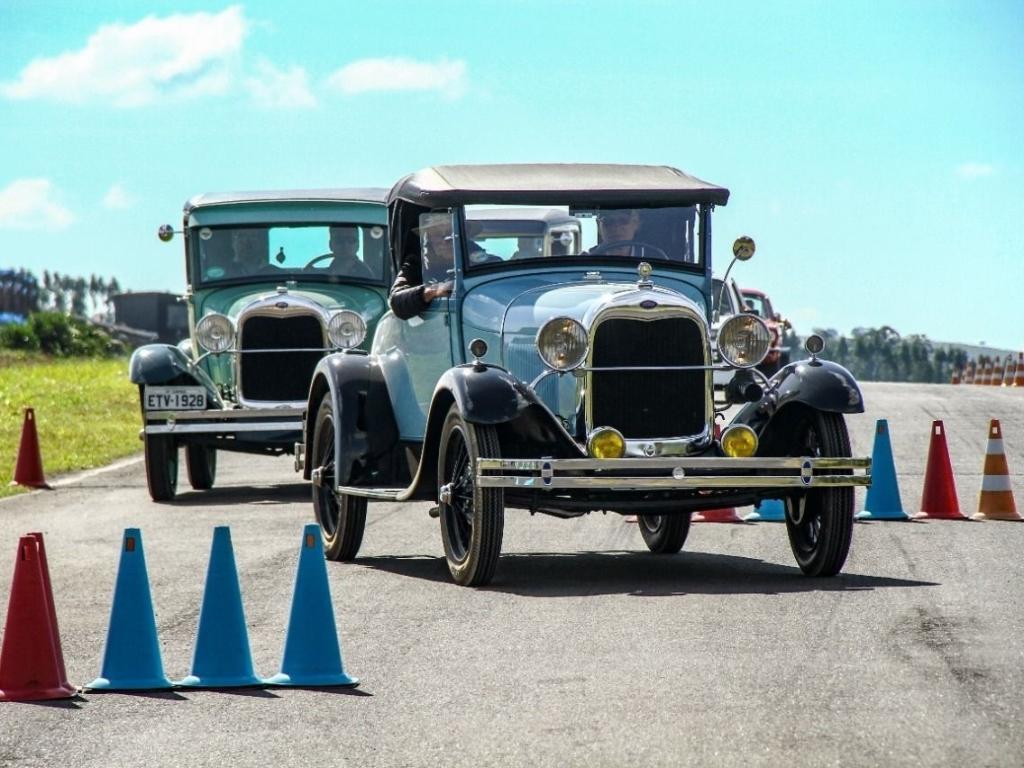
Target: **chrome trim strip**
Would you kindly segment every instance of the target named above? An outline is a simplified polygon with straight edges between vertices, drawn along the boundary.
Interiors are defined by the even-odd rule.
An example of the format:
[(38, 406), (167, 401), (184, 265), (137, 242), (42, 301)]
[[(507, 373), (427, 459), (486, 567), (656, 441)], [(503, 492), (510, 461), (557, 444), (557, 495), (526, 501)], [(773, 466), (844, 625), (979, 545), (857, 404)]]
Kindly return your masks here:
[(302, 407), (266, 408), (260, 409), (256, 408), (221, 410), (182, 410), (178, 411), (160, 410), (144, 411), (145, 420), (164, 420), (168, 419), (181, 420), (203, 420), (226, 419), (230, 420), (302, 417), (306, 409)]
[(399, 497), (408, 490), (404, 488), (396, 489), (387, 489), (341, 486), (340, 486), (334, 490), (338, 493), (354, 496), (380, 500), (395, 501), (399, 500)]
[(541, 488), (545, 490), (574, 489), (605, 489), (611, 491), (702, 488), (800, 488), (830, 486), (870, 486), (871, 476), (832, 475), (815, 477), (807, 485), (798, 477), (774, 476), (725, 476), (672, 478), (668, 477), (617, 477), (613, 478), (591, 477), (554, 477), (548, 480), (537, 477), (509, 476), (477, 476), (476, 481), (480, 487), (525, 488)]
[(615, 459), (560, 459), (546, 458), (540, 459), (484, 458), (477, 458), (477, 470), (520, 471), (541, 471), (545, 466), (564, 471), (611, 470), (652, 470), (681, 468), (685, 470), (705, 470), (734, 469), (746, 471), (791, 469), (799, 471), (805, 468), (822, 470), (871, 469), (871, 459), (867, 457), (856, 458), (852, 457), (762, 457), (740, 458), (716, 457), (669, 458)]
[(160, 424), (147, 424), (144, 428), (145, 434), (174, 434), (260, 432), (295, 431), (301, 431), (303, 427), (303, 421), (282, 421), (278, 422), (205, 423), (199, 424), (179, 424), (175, 422)]

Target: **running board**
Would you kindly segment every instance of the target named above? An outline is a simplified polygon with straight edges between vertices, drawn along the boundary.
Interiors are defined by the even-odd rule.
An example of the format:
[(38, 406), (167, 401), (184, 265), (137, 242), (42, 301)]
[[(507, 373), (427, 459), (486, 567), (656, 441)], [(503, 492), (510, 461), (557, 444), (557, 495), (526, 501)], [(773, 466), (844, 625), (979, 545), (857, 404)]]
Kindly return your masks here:
[[(336, 493), (365, 498), (389, 501), (404, 501), (411, 495), (411, 488), (373, 488), (340, 486), (334, 489)], [(323, 487), (323, 468), (316, 468), (311, 473), (311, 482), (316, 487)]]

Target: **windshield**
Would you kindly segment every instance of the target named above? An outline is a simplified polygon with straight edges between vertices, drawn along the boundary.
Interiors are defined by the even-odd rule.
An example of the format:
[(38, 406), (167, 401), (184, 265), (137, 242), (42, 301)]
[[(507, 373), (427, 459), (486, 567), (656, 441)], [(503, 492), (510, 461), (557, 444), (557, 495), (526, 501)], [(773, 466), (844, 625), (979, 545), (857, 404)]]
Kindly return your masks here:
[(755, 312), (759, 317), (767, 319), (772, 319), (773, 315), (770, 304), (766, 296), (756, 293), (743, 292), (743, 297), (748, 308)]
[(248, 281), (321, 280), (336, 282), (380, 282), (383, 278), (384, 257), (387, 240), (385, 227), (376, 224), (312, 225), (291, 224), (279, 226), (230, 226), (194, 228), (191, 233), (192, 257), (199, 284)]
[(698, 245), (699, 216), (696, 206), (656, 208), (581, 208), (566, 206), (524, 207), (466, 206), (467, 252), (470, 266), (516, 261), (550, 259), (578, 260), (582, 258), (660, 262), (666, 261), (689, 267), (700, 267), (701, 261)]

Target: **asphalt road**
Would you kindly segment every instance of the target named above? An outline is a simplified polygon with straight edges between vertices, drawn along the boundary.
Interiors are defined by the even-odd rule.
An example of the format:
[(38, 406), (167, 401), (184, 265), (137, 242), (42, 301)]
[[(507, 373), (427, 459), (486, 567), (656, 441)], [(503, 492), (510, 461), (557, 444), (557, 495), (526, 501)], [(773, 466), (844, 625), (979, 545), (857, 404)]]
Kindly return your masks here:
[[(667, 557), (648, 555), (636, 527), (611, 514), (567, 521), (510, 512), (498, 575), (489, 589), (457, 588), (446, 576), (438, 525), (424, 504), (372, 505), (361, 557), (355, 564), (327, 564), (346, 668), (363, 681), (356, 691), (296, 689), (89, 694), (62, 703), (0, 703), (0, 766), (113, 766), (523, 765), (1018, 766), (1024, 764), (1024, 727), (1020, 719), (1024, 674), (1024, 523), (939, 521), (859, 524), (843, 575), (833, 579), (807, 580), (795, 566), (782, 524), (694, 524), (683, 554)], [(223, 456), (216, 490), (183, 493), (173, 506), (150, 503), (139, 460), (0, 503), (0, 603), (6, 604), (18, 535), (44, 530), (69, 679), (80, 686), (99, 674), (123, 528), (142, 528), (165, 668), (172, 679), (188, 674), (213, 525), (231, 525), (256, 669), (265, 676), (279, 671), (302, 527), (312, 516), (308, 487), (295, 481), (289, 461)], [(989, 418), (1001, 418), (1017, 506), (1024, 512), (1024, 391), (993, 388), (867, 384), (868, 414), (849, 419), (856, 453), (869, 456), (875, 418), (888, 417), (904, 503), (909, 511), (919, 506), (931, 419), (944, 418), (962, 510), (975, 512)]]

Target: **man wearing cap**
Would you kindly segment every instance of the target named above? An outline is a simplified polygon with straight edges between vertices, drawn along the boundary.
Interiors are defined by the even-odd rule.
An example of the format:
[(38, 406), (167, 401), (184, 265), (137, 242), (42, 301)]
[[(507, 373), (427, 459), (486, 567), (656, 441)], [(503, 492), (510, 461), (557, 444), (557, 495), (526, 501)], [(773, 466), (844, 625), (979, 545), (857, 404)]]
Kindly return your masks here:
[(408, 319), (422, 313), (435, 298), (449, 296), (453, 288), (454, 258), (451, 218), (449, 214), (423, 214), (420, 218), (421, 253), (409, 253), (404, 260), (389, 295), (389, 305), (394, 314), (401, 319)]

